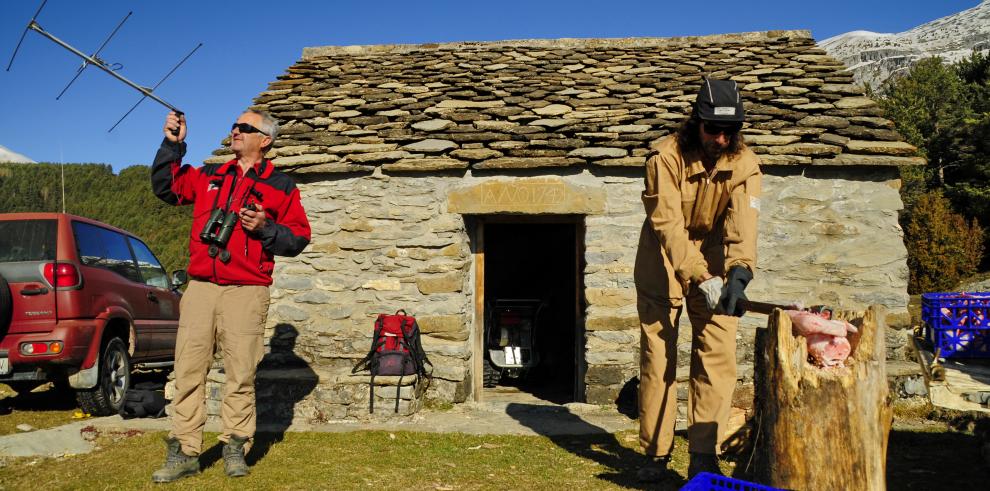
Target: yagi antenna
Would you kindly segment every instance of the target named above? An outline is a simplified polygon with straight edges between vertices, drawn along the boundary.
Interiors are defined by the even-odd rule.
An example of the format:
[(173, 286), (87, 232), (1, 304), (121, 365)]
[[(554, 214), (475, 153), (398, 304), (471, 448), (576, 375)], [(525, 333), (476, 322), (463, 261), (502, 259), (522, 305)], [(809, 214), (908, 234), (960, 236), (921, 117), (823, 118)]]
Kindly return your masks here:
[[(133, 12), (129, 12), (124, 18), (110, 34), (99, 48), (89, 57), (102, 62), (102, 60), (97, 57), (102, 50), (123, 25)], [(82, 73), (91, 63), (87, 60), (82, 63), (74, 76), (56, 98), (57, 101), (78, 78)], [(116, 68), (116, 66), (112, 66), (111, 68)]]
[[(145, 94), (118, 120), (107, 132), (112, 132), (133, 110), (137, 108), (139, 104), (149, 97), (155, 97), (150, 94), (156, 89), (184, 63), (197, 50), (203, 45), (200, 42), (197, 46), (157, 83), (153, 87), (141, 92)], [(182, 112), (170, 107), (172, 109), (178, 114), (182, 114)]]
[[(38, 33), (83, 59), (84, 61), (74, 77), (55, 99), (59, 99), (89, 65), (93, 65), (143, 94), (140, 100), (112, 127), (107, 131), (111, 131), (142, 102), (148, 97), (179, 115), (184, 113), (179, 109), (153, 94), (154, 90), (171, 75), (197, 50), (203, 45), (200, 43), (152, 88), (141, 86), (129, 80), (116, 72), (120, 68), (120, 64), (110, 64), (99, 58), (99, 54), (130, 16), (131, 12), (122, 20), (93, 55), (87, 55), (43, 29), (36, 20), (48, 0), (43, 0), (41, 4), (22, 34), (7, 67), (8, 72), (29, 29)], [(177, 134), (177, 129), (172, 131)]]

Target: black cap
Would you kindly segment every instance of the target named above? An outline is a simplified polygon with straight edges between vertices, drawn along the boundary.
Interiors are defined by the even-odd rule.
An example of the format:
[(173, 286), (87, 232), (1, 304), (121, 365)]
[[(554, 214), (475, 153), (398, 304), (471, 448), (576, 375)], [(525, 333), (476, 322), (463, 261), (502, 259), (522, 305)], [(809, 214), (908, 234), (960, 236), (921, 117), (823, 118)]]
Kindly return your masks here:
[(704, 121), (733, 122), (743, 122), (745, 118), (745, 112), (736, 82), (729, 80), (714, 80), (705, 78), (695, 102), (694, 109), (694, 115)]

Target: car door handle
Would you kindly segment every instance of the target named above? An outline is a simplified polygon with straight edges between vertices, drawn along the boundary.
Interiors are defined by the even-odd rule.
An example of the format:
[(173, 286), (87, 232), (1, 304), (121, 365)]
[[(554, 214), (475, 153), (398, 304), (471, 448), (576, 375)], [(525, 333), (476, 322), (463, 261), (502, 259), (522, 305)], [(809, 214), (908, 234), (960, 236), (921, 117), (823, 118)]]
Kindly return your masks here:
[(48, 293), (48, 288), (44, 287), (40, 287), (31, 289), (26, 288), (20, 291), (21, 295), (30, 296), (44, 294)]
[(148, 292), (147, 295), (148, 300), (157, 304), (159, 300), (157, 296), (152, 292)]

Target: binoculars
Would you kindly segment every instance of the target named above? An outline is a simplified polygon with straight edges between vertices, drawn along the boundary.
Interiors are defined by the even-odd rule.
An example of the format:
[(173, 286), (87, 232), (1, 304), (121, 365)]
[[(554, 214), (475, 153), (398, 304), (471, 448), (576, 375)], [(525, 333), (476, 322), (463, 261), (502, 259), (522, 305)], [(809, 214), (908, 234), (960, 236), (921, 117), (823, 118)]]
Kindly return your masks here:
[(232, 234), (238, 219), (238, 213), (232, 210), (225, 212), (223, 209), (215, 208), (200, 233), (200, 238), (202, 242), (209, 244), (214, 244), (221, 247), (226, 246)]
[(226, 264), (230, 259), (230, 253), (225, 248), (233, 232), (235, 226), (238, 220), (238, 213), (232, 210), (226, 212), (219, 208), (215, 208), (200, 233), (200, 238), (202, 242), (209, 244), (208, 253), (211, 258), (219, 256), (221, 261)]

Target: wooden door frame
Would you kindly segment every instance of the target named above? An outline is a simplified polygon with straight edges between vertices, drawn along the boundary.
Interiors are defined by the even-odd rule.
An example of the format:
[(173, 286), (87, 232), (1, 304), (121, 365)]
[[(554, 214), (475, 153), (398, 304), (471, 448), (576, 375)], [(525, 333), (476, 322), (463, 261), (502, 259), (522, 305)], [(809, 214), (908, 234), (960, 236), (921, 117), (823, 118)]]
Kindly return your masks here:
[(584, 292), (583, 271), (581, 267), (584, 263), (585, 215), (493, 215), (475, 215), (474, 240), (475, 246), (472, 254), (475, 268), (474, 283), (474, 321), (472, 329), (472, 370), (471, 379), (472, 394), (471, 399), (477, 402), (483, 402), (484, 319), (485, 321), (485, 225), (502, 223), (506, 224), (553, 223), (571, 224), (575, 226), (575, 281), (575, 335), (576, 339), (575, 352), (575, 379), (573, 387), (573, 398), (579, 402), (585, 401), (584, 388), (584, 377), (586, 366), (583, 352), (579, 352), (578, 346), (584, 346), (584, 316), (582, 299)]
[(483, 374), (484, 352), (484, 323), (485, 316), (484, 301), (485, 269), (484, 236), (485, 222), (484, 217), (478, 217), (475, 232), (475, 247), (473, 252), (475, 271), (475, 278), (474, 291), (475, 307), (474, 324), (472, 328), (472, 381), (472, 399), (476, 402), (481, 402), (484, 388)]

